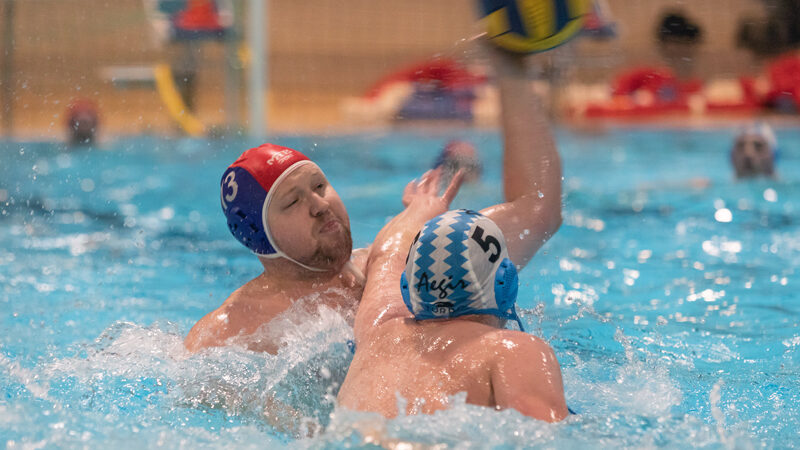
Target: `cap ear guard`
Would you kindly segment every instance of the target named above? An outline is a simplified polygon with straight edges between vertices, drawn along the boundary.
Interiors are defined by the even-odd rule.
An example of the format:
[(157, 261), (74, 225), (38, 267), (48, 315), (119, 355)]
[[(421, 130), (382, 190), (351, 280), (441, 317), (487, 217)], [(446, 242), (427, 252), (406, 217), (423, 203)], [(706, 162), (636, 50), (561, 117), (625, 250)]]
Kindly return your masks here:
[(413, 307), (410, 300), (410, 295), (408, 281), (406, 276), (405, 271), (401, 273), (401, 281), (400, 286), (402, 297), (404, 303), (408, 309), (413, 315), (414, 312)]
[(266, 194), (250, 173), (240, 167), (231, 167), (224, 173), (220, 185), (221, 189), (220, 194), (221, 205), (226, 218), (228, 227), (233, 236), (253, 252), (260, 255), (267, 255), (275, 252), (263, 228), (261, 212)]
[(515, 266), (509, 258), (504, 258), (498, 267), (495, 275), (494, 292), (497, 305), (499, 310), (506, 314), (509, 310), (513, 311), (518, 292), (518, 274)]
[(232, 206), (227, 217), (227, 223), (230, 231), (234, 236), (238, 240), (247, 247), (254, 250), (268, 247), (268, 242), (261, 228), (260, 219), (258, 222), (251, 220), (250, 216), (237, 206)]

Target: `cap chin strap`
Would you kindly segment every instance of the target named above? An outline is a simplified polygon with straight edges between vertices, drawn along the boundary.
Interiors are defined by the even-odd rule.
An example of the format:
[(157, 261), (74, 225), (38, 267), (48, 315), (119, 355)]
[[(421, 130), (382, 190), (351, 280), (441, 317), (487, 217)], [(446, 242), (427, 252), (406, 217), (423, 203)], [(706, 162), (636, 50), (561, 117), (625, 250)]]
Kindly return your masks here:
[(520, 319), (516, 310), (516, 306), (514, 306), (512, 318), (516, 321), (519, 327), (520, 331), (525, 332), (527, 332), (526, 331), (522, 323), (521, 319)]
[[(312, 267), (304, 264), (290, 257), (278, 249), (276, 247), (276, 253), (266, 255), (262, 254), (257, 254), (260, 258), (271, 259), (284, 258), (301, 267), (307, 270), (314, 272), (326, 272), (327, 270), (319, 268)], [(273, 248), (275, 247), (273, 244)]]

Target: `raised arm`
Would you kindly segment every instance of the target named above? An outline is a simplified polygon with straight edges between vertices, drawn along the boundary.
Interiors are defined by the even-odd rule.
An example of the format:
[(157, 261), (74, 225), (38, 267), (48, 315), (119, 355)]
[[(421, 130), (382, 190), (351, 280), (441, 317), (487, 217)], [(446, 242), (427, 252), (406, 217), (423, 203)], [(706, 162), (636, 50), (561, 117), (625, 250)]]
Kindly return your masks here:
[(440, 170), (426, 172), (419, 182), (413, 181), (407, 186), (403, 197), (407, 208), (391, 220), (377, 235), (371, 247), (366, 275), (367, 281), (355, 319), (354, 328), (356, 346), (377, 326), (391, 319), (401, 317), (412, 317), (403, 302), (400, 289), (400, 277), (405, 267), (406, 258), (414, 237), (428, 220), (447, 211), (452, 200), (459, 190), (463, 177), (461, 171), (454, 177), (442, 196), (438, 196)]
[(504, 143), (504, 157), (503, 161), (505, 202), (480, 211), (496, 222), (503, 232), (508, 245), (509, 257), (517, 266), (525, 266), (542, 245), (557, 231), (561, 223), (561, 186), (562, 172), (560, 159), (548, 120), (526, 74), (523, 57), (503, 52), (487, 46), (496, 73), (501, 103), (501, 118)]

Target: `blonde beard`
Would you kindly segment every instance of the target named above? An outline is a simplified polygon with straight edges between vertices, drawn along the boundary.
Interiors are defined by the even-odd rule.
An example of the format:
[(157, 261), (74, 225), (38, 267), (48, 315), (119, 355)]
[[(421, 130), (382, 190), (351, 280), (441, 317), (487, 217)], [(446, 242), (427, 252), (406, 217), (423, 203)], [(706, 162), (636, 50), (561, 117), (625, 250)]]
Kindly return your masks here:
[(322, 269), (333, 270), (341, 268), (350, 258), (352, 251), (352, 240), (351, 233), (349, 228), (343, 227), (341, 239), (336, 241), (331, 245), (321, 244), (311, 256), (302, 259), (298, 258), (298, 261), (308, 266)]

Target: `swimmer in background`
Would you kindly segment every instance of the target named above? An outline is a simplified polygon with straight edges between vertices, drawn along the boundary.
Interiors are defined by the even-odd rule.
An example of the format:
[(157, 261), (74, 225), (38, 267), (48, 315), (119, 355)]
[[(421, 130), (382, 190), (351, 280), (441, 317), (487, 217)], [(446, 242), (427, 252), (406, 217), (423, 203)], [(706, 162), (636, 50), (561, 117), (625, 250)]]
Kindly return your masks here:
[[(778, 152), (777, 140), (771, 128), (766, 124), (762, 123), (747, 126), (737, 134), (729, 152), (729, 158), (734, 170), (734, 174), (737, 180), (743, 180), (761, 177), (776, 178), (775, 165)], [(638, 185), (636, 190), (647, 191), (689, 188), (699, 190), (709, 188), (713, 182), (707, 177), (695, 177), (688, 180), (679, 180), (668, 182), (644, 183)]]
[(458, 171), (462, 170), (464, 183), (472, 183), (478, 181), (482, 172), (482, 165), (475, 148), (472, 144), (466, 141), (454, 139), (448, 142), (438, 156), (432, 167), (434, 169), (441, 168), (442, 172), (441, 175), (440, 190), (444, 190)]
[(777, 141), (771, 128), (767, 124), (751, 125), (738, 134), (730, 153), (731, 162), (734, 168), (737, 179), (750, 178), (761, 176), (771, 178), (775, 178), (775, 162), (777, 151)]
[(75, 146), (89, 146), (95, 143), (99, 124), (99, 117), (97, 107), (92, 101), (82, 98), (72, 100), (67, 107), (66, 116), (67, 139), (69, 144)]
[[(508, 202), (483, 209), (482, 215), (469, 211), (450, 212), (422, 226), (431, 218), (444, 212), (453, 198), (447, 194), (437, 198), (438, 174), (406, 188), (405, 197), (409, 207), (386, 225), (377, 236), (370, 253), (366, 287), (354, 323), (356, 353), (338, 395), (338, 404), (347, 409), (376, 412), (390, 418), (400, 414), (430, 413), (447, 408), (450, 396), (465, 391), (467, 403), (502, 409), (511, 407), (530, 417), (553, 422), (568, 416), (559, 366), (550, 345), (532, 335), (503, 328), (507, 319), (515, 319), (516, 267), (522, 268), (561, 225), (561, 163), (544, 111), (526, 78), (521, 56), (491, 51), (503, 108), (505, 190)], [(398, 411), (398, 399), (406, 399), (406, 412)], [(401, 279), (404, 272), (408, 294), (401, 294)]]

